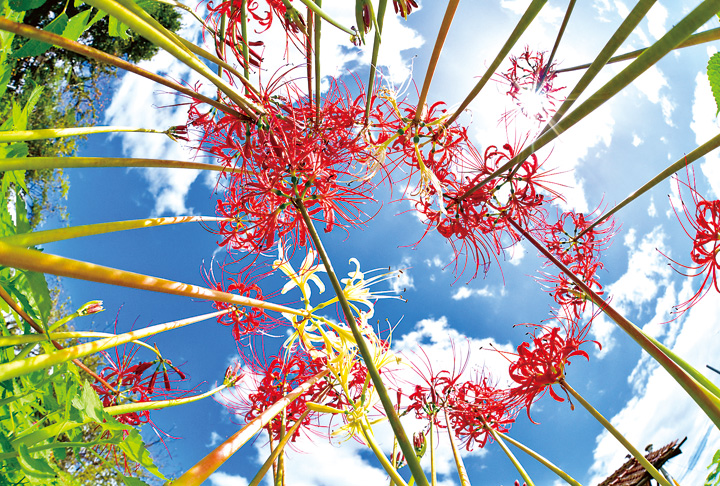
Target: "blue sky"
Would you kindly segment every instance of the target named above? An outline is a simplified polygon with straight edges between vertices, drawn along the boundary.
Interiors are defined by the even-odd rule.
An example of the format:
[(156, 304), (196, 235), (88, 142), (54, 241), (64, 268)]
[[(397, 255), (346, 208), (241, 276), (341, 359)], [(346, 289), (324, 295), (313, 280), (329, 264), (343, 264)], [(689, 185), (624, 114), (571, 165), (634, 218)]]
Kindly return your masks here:
[[(537, 323), (548, 318), (551, 302), (534, 279), (543, 264), (526, 242), (513, 248), (484, 276), (468, 281), (469, 275), (453, 276), (450, 247), (439, 235), (431, 234), (415, 247), (424, 229), (405, 201), (387, 203), (364, 229), (328, 234), (325, 241), (339, 274), (350, 272), (349, 257), (359, 258), (361, 269), (404, 268), (403, 278), (392, 282), (408, 301), (380, 300), (375, 308), (376, 317), (394, 325), (394, 350), (411, 358), (420, 344), (440, 368), (452, 362), (451, 341), (470, 353), (469, 373), (485, 365), (500, 381), (507, 375), (507, 363), (487, 346), (513, 350), (527, 337), (521, 323)], [(717, 133), (716, 109), (704, 72), (713, 44), (673, 52), (629, 87), (542, 152), (546, 168), (558, 167), (567, 200), (557, 210), (592, 211), (595, 207), (611, 207), (662, 169)], [(618, 215), (618, 234), (606, 254), (600, 278), (614, 305), (635, 323), (666, 343), (716, 382), (720, 377), (705, 368), (707, 364), (720, 368), (720, 298), (714, 291), (682, 317), (666, 325), (672, 305), (685, 301), (699, 284), (674, 272), (661, 253), (688, 264), (691, 244), (670, 207), (669, 197), (677, 201), (677, 186), (667, 180)], [(591, 333), (603, 346), (602, 352), (587, 344), (590, 362), (574, 358), (567, 379), (641, 450), (650, 442), (656, 446), (688, 436), (682, 455), (671, 460), (666, 469), (683, 484), (701, 484), (713, 453), (720, 447), (720, 434), (662, 370), (608, 320), (598, 318)], [(163, 215), (215, 215), (215, 177), (196, 172), (149, 169), (70, 170), (68, 208), (72, 225)], [(226, 256), (216, 248), (217, 237), (198, 225), (179, 225), (45, 245), (50, 253), (201, 285), (203, 273)], [(572, 412), (567, 403), (558, 403), (546, 396), (533, 408), (533, 425), (522, 412), (510, 434), (550, 458), (584, 484), (596, 484), (624, 462), (626, 453), (581, 407)], [(465, 2), (460, 5), (432, 85), (429, 101), (444, 101), (450, 106), (459, 103), (482, 75), (529, 1), (509, 0), (497, 2)], [(119, 331), (210, 312), (207, 302), (67, 280), (62, 282), (75, 307), (94, 299), (104, 300), (107, 312), (92, 317), (95, 330), (111, 329), (117, 314)], [(152, 415), (157, 427), (180, 439), (166, 442), (171, 455), (157, 446), (158, 460), (169, 475), (182, 472), (238, 429), (238, 421), (220, 403), (208, 401)], [(382, 484), (386, 476), (372, 456), (353, 440), (339, 444), (315, 436), (299, 440), (287, 463), (289, 485)], [(445, 2), (424, 2), (406, 23), (389, 14), (381, 57), (386, 85), (405, 90), (411, 101), (422, 82)], [(219, 380), (238, 352), (228, 329), (213, 322), (205, 322), (150, 340), (189, 374), (188, 388), (206, 389)], [(185, 112), (165, 90), (126, 75), (113, 83), (114, 95), (104, 114), (106, 123), (164, 129), (184, 122)], [(590, 61), (629, 11), (621, 1), (595, 0), (578, 4), (556, 57), (560, 68)], [(508, 134), (498, 118), (511, 105), (500, 83), (490, 83), (463, 117), (478, 148), (524, 136), (523, 120)], [(196, 153), (155, 134), (89, 138), (80, 155), (192, 159)], [(366, 78), (369, 50), (348, 49), (347, 36), (328, 27), (323, 31), (323, 68), (325, 75)], [(695, 1), (659, 2), (619, 52), (625, 52), (651, 44), (693, 7)], [(464, 455), (473, 483), (511, 485), (518, 476), (495, 443)], [(268, 453), (262, 436), (239, 452), (209, 480), (212, 485), (246, 484)], [(518, 56), (525, 45), (549, 52), (567, 2), (550, 2), (512, 52)], [(698, 190), (709, 199), (720, 198), (720, 161), (714, 152), (694, 165)], [(187, 69), (162, 53), (144, 66), (193, 85), (196, 80)], [(446, 443), (437, 452), (441, 485), (458, 484)], [(270, 34), (266, 43), (266, 77), (281, 65), (283, 46)], [(516, 453), (537, 484), (554, 484), (554, 476), (520, 452)], [(626, 65), (609, 66), (588, 90), (594, 91)], [(326, 9), (347, 25), (355, 23), (344, 7), (330, 6)], [(556, 85), (572, 87), (579, 76), (570, 73), (557, 78)], [(280, 275), (262, 281), (271, 291), (285, 284)], [(381, 427), (377, 432), (388, 452), (392, 445), (389, 432)], [(285, 338), (281, 329), (270, 346), (278, 345)], [(375, 194), (388, 202), (387, 186)], [(715, 19), (702, 29), (719, 26)]]

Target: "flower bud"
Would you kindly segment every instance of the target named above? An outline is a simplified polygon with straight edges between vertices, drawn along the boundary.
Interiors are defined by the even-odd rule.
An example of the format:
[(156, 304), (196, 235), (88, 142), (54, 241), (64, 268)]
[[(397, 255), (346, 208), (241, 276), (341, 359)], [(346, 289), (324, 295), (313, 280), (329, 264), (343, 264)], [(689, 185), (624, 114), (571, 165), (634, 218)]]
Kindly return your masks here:
[(78, 316), (83, 316), (98, 313), (104, 311), (103, 305), (103, 301), (98, 300), (88, 302), (81, 307), (77, 312)]

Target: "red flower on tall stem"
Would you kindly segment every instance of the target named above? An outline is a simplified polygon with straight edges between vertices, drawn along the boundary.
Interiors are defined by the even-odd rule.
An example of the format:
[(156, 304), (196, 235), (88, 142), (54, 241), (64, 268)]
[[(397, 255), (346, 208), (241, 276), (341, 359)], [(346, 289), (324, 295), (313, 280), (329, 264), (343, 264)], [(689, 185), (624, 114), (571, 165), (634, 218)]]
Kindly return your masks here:
[[(695, 189), (694, 172), (688, 169), (688, 182), (680, 181), (677, 177), (678, 190), (682, 195), (682, 185), (689, 189), (693, 208), (689, 208), (682, 200), (682, 215), (673, 204), (673, 209), (685, 233), (693, 242), (690, 257), (694, 265), (685, 265), (672, 260), (676, 271), (685, 276), (694, 277), (705, 275), (699, 287), (691, 298), (675, 307), (680, 315), (688, 310), (708, 293), (713, 286), (719, 293), (718, 272), (720, 268), (720, 200), (707, 200)], [(683, 223), (683, 219), (687, 221), (687, 225)]]

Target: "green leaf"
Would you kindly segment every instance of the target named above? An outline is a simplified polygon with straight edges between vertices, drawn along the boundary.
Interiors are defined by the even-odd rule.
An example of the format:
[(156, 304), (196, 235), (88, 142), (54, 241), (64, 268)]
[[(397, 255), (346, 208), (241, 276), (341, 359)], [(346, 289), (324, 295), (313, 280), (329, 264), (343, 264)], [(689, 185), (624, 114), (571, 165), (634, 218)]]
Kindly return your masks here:
[[(29, 152), (29, 146), (24, 142), (16, 142), (3, 147), (3, 155), (1, 158), (18, 158), (27, 156)], [(14, 171), (17, 172), (25, 172), (23, 171)]]
[(151, 473), (162, 479), (166, 479), (162, 474), (154, 463), (145, 445), (139, 432), (135, 429), (131, 429), (125, 440), (120, 443), (119, 446), (128, 457), (142, 466)]
[(75, 396), (72, 400), (72, 405), (81, 412), (83, 418), (88, 418), (108, 430), (126, 430), (130, 428), (129, 426), (121, 423), (105, 411), (99, 398), (96, 392), (86, 380), (83, 385), (81, 394)]
[[(35, 40), (29, 40), (13, 53), (13, 57), (17, 58), (28, 57), (33, 57), (40, 56), (53, 46), (47, 43)], [(68, 18), (67, 14), (63, 13), (51, 21), (43, 30), (56, 34), (62, 35), (68, 23)]]
[(71, 40), (76, 41), (85, 30), (89, 27), (88, 20), (92, 9), (88, 9), (73, 16), (68, 23), (62, 34), (62, 36)]
[(12, 10), (17, 11), (25, 11), (37, 8), (43, 5), (46, 0), (9, 0), (9, 5)]
[(716, 117), (720, 110), (720, 52), (713, 55), (708, 61), (707, 70), (708, 77), (714, 98), (715, 98), (717, 108)]
[(24, 273), (30, 286), (35, 303), (41, 317), (43, 325), (47, 324), (52, 308), (52, 299), (50, 295), (48, 284), (44, 275), (41, 273), (25, 271)]
[(33, 458), (29, 453), (26, 445), (19, 445), (17, 449), (18, 455), (18, 460), (24, 472), (29, 476), (37, 478), (56, 478), (56, 473), (50, 466), (46, 460)]
[(109, 16), (108, 31), (110, 36), (116, 37), (120, 37), (124, 40), (129, 39), (130, 35), (126, 32), (129, 28), (127, 25), (119, 21), (115, 17)]
[(127, 486), (147, 486), (149, 485), (145, 482), (137, 478), (121, 475), (121, 479), (125, 484)]

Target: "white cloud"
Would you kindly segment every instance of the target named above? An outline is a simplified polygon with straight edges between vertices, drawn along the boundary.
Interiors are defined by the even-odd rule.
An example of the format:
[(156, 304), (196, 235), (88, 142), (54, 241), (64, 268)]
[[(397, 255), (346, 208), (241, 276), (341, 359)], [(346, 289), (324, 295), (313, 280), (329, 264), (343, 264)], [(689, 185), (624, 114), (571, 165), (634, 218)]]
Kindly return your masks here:
[(454, 300), (463, 300), (473, 296), (484, 297), (492, 297), (496, 294), (486, 286), (480, 289), (472, 289), (467, 286), (462, 286), (456, 291), (452, 294), (451, 298)]
[(654, 200), (651, 196), (650, 206), (649, 204), (648, 209), (647, 211), (649, 216), (652, 217), (656, 217), (657, 215), (657, 209), (654, 202)]
[(642, 145), (643, 141), (637, 134), (633, 133), (633, 138), (632, 142), (633, 146), (638, 147), (641, 143)]
[(660, 2), (654, 4), (647, 14), (648, 29), (651, 35), (656, 39), (658, 39), (664, 35), (667, 31), (665, 24), (668, 16), (668, 11)]
[(398, 293), (404, 292), (408, 289), (415, 289), (414, 280), (410, 273), (410, 266), (411, 260), (408, 258), (404, 258), (401, 264), (395, 268), (400, 269), (397, 278), (390, 279), (390, 286), (392, 291)]
[(218, 444), (222, 439), (223, 441), (223, 437), (218, 434), (217, 432), (213, 431), (212, 430), (209, 443), (204, 446), (207, 447), (213, 447)]
[(248, 480), (241, 476), (236, 475), (232, 475), (222, 472), (215, 472), (208, 478), (213, 486), (246, 486), (249, 484)]

